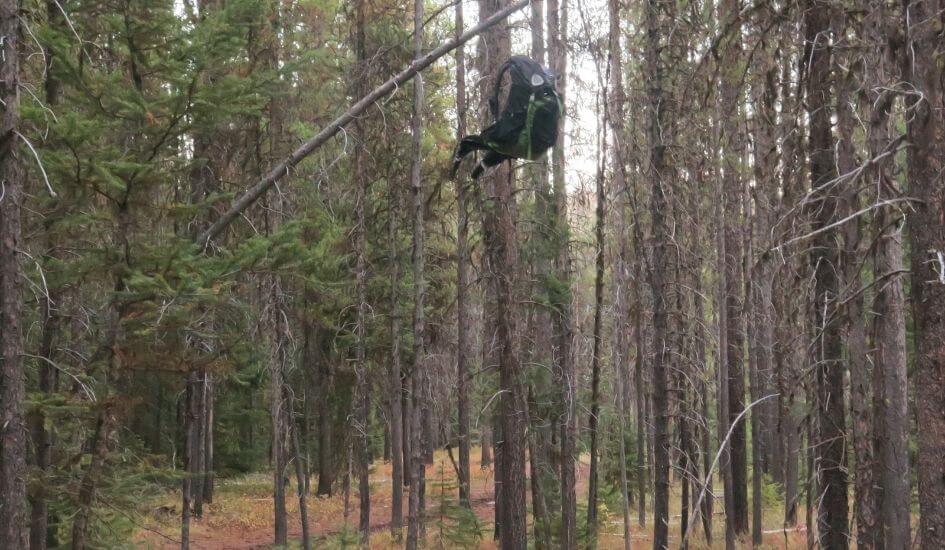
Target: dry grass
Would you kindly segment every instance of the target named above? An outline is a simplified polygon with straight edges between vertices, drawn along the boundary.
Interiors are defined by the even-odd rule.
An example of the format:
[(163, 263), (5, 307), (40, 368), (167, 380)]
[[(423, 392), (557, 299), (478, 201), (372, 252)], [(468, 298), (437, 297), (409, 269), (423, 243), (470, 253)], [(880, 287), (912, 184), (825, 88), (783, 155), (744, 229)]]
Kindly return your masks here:
[[(214, 502), (205, 507), (204, 517), (191, 523), (192, 548), (214, 550), (271, 548), (273, 532), (272, 477), (267, 474), (254, 474), (218, 482)], [(343, 495), (337, 494), (330, 498), (308, 498), (310, 529), (316, 541), (315, 548), (343, 547), (344, 533), (352, 534), (357, 527), (358, 515), (357, 486), (352, 488), (349, 513), (346, 518)], [(169, 492), (157, 500), (143, 504), (141, 511), (146, 520), (136, 534), (134, 545), (143, 548), (168, 549), (178, 547), (180, 492)], [(403, 545), (393, 542), (389, 529), (391, 498), (391, 464), (378, 461), (371, 473), (372, 515), (371, 549), (399, 548)], [(493, 470), (474, 467), (472, 485), (473, 507), (483, 534), (476, 548), (497, 548), (491, 538), (494, 504), (492, 498)], [(446, 453), (438, 452), (433, 465), (427, 467), (428, 491), (428, 519), (436, 516), (442, 486), (455, 484), (455, 475)], [(764, 548), (806, 548), (806, 533), (803, 529), (781, 532), (781, 510), (766, 510)], [(598, 546), (603, 549), (623, 549), (623, 526), (620, 510), (605, 510)], [(690, 538), (692, 548), (724, 548), (724, 540), (718, 540), (723, 533), (722, 502), (717, 500), (713, 521), (714, 545), (708, 546), (700, 530)], [(297, 547), (301, 532), (294, 482), (287, 490), (290, 546)], [(651, 548), (652, 523), (641, 527), (634, 521), (631, 527), (632, 546), (635, 550)], [(679, 500), (675, 485), (671, 504), (670, 544), (679, 544)], [(578, 474), (578, 495), (586, 492), (586, 461), (581, 462)], [(440, 548), (431, 532), (429, 548)], [(630, 518), (637, 517), (634, 509)]]

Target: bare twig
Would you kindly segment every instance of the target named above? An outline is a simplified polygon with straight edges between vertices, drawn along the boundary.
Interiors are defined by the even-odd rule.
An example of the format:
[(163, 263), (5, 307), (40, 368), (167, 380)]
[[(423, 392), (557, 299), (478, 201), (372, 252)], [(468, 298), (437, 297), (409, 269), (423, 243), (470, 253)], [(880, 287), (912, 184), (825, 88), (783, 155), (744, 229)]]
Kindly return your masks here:
[[(710, 468), (706, 473), (706, 477), (702, 483), (702, 488), (698, 498), (692, 507), (692, 512), (688, 521), (688, 525), (695, 525), (697, 515), (701, 510), (701, 504), (703, 500), (713, 472), (719, 462), (721, 455), (729, 441), (734, 429), (744, 416), (756, 405), (768, 399), (780, 395), (776, 393), (762, 397), (748, 405), (733, 421), (724, 439), (721, 443)], [(683, 539), (680, 547), (685, 548), (690, 533), (697, 529), (688, 529)]]
[(55, 198), (58, 196), (51, 186), (46, 172), (38, 153), (29, 140), (18, 131), (14, 131), (15, 134), (24, 141), (32, 153), (37, 162), (44, 179), (47, 188), (51, 196)]

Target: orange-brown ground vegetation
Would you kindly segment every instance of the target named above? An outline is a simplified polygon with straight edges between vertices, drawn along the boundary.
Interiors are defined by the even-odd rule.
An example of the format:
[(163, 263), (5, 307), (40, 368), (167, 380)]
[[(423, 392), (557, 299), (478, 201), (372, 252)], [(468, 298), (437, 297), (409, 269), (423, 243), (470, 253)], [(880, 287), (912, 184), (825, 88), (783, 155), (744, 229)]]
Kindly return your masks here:
[[(205, 506), (203, 518), (191, 520), (191, 547), (198, 550), (264, 549), (273, 547), (273, 531), (272, 478), (270, 474), (258, 473), (231, 479), (218, 479), (214, 503)], [(465, 544), (446, 539), (440, 527), (449, 530), (450, 520), (443, 503), (455, 503), (455, 472), (447, 454), (438, 452), (432, 465), (427, 466), (427, 548), (449, 548), (464, 547), (484, 549), (497, 548), (492, 538), (494, 509), (492, 468), (479, 468), (475, 460), (472, 474), (472, 506), (481, 536), (477, 539), (468, 537)], [(356, 482), (349, 500), (349, 512), (346, 517), (344, 495), (339, 491), (330, 498), (308, 497), (309, 523), (315, 549), (356, 548), (358, 513)], [(135, 547), (157, 549), (179, 548), (180, 492), (171, 492), (152, 502), (142, 504), (140, 523), (133, 542)], [(372, 520), (371, 549), (402, 548), (390, 535), (391, 469), (389, 462), (376, 461), (371, 470)], [(764, 548), (806, 548), (806, 532), (803, 527), (785, 530), (780, 526), (781, 510), (777, 508), (766, 510)], [(623, 549), (621, 511), (605, 507), (598, 548), (603, 549)], [(290, 547), (300, 547), (301, 531), (294, 481), (287, 495)], [(633, 510), (631, 532), (633, 550), (651, 548), (651, 522), (641, 527)], [(670, 542), (679, 544), (679, 496), (675, 493), (670, 507), (672, 527)], [(587, 463), (583, 459), (578, 470), (579, 501), (586, 499)], [(700, 532), (691, 541), (691, 548), (725, 548), (723, 539), (707, 545)], [(713, 525), (717, 540), (723, 533), (721, 500), (718, 500)], [(406, 491), (404, 509), (406, 516)]]

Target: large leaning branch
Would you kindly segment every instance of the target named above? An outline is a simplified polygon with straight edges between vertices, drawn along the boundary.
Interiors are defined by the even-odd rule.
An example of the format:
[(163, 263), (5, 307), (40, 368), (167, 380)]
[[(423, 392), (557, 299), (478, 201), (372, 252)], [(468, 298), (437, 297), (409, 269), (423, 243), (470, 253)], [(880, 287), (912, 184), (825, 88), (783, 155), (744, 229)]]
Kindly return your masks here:
[(232, 221), (274, 186), (276, 182), (286, 176), (292, 168), (338, 133), (341, 129), (379, 100), (410, 80), (418, 73), (432, 64), (438, 59), (506, 18), (513, 13), (529, 5), (530, 0), (521, 0), (498, 11), (461, 35), (442, 44), (416, 60), (411, 65), (376, 88), (325, 127), (316, 135), (302, 144), (289, 156), (280, 162), (255, 184), (234, 200), (220, 218), (198, 236), (197, 242), (206, 247), (210, 241), (220, 234)]

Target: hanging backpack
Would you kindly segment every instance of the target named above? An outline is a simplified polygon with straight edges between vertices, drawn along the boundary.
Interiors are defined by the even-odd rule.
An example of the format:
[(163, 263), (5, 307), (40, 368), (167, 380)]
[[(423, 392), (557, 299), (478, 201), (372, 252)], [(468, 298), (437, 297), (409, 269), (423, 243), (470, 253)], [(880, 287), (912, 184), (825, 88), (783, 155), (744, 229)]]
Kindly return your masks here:
[[(478, 134), (464, 137), (457, 146), (452, 169), (454, 177), (463, 158), (474, 151), (483, 149), (486, 153), (471, 173), (474, 180), (486, 169), (513, 158), (532, 160), (539, 158), (556, 142), (561, 109), (558, 95), (555, 89), (554, 77), (536, 62), (526, 56), (513, 56), (500, 68), (489, 104), (494, 123)], [(505, 72), (510, 74), (510, 86), (504, 108), (499, 111), (499, 97)]]

